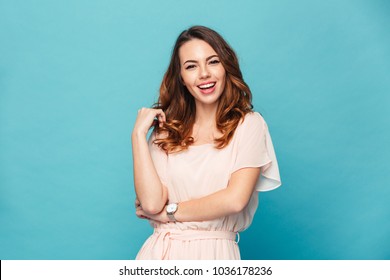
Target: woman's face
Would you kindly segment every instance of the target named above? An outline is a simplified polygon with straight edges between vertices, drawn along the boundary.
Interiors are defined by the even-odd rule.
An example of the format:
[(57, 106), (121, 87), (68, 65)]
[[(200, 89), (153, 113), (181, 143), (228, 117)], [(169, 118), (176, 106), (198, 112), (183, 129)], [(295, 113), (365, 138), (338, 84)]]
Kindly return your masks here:
[(181, 69), (180, 70), (182, 81), (194, 98), (197, 106), (202, 105), (217, 105), (220, 97), (224, 89), (226, 72), (217, 54), (209, 44), (202, 40), (196, 39), (192, 39), (181, 46), (179, 50), (179, 56)]

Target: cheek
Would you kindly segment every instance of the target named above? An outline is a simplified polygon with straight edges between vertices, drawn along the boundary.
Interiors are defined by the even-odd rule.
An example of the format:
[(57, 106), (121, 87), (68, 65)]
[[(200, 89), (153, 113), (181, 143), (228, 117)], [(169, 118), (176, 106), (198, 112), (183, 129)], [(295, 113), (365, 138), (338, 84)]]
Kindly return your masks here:
[(224, 70), (224, 69), (218, 73), (218, 79), (222, 82), (222, 86), (224, 87), (226, 79), (226, 72)]
[(191, 76), (194, 76), (188, 73), (181, 73), (181, 79), (184, 85), (187, 86), (192, 86), (194, 83), (194, 77)]
[(182, 83), (185, 85), (187, 84), (187, 81), (188, 79), (185, 72), (181, 71), (180, 74)]
[(224, 91), (225, 90), (226, 82), (226, 75), (224, 72), (223, 76), (222, 74), (220, 78), (221, 86), (221, 91)]
[(226, 76), (226, 72), (224, 68), (222, 68), (221, 73), (221, 79), (225, 80)]
[(226, 75), (226, 72), (224, 68), (222, 67), (220, 68), (215, 69), (214, 73), (213, 73), (215, 77), (216, 77), (220, 80), (224, 80)]
[(183, 73), (181, 70), (180, 75), (180, 80), (185, 86), (185, 82)]

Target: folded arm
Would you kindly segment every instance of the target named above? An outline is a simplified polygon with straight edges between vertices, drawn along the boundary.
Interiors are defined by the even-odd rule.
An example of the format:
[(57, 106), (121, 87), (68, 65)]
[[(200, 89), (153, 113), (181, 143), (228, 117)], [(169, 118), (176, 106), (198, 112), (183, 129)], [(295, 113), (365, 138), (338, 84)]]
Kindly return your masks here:
[[(221, 190), (201, 198), (182, 202), (179, 203), (178, 209), (174, 216), (178, 222), (190, 222), (211, 220), (241, 212), (247, 205), (253, 192), (260, 173), (260, 167), (256, 168), (243, 168), (233, 173), (229, 182), (227, 188)], [(138, 206), (136, 212), (137, 216), (154, 220), (164, 223), (170, 221), (166, 214), (165, 208), (160, 213), (152, 215), (148, 215), (142, 207)]]

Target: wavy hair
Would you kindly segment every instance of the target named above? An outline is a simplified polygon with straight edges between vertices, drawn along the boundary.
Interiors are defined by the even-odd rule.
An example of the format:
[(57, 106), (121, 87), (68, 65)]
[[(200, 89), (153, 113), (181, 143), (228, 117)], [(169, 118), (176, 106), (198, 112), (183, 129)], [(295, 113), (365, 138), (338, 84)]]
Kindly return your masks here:
[(226, 41), (215, 31), (209, 28), (202, 26), (194, 26), (180, 33), (177, 39), (173, 49), (170, 62), (161, 84), (159, 98), (157, 103), (152, 108), (161, 109), (166, 113), (166, 121), (162, 128), (155, 124), (154, 131), (159, 135), (164, 135), (164, 137), (155, 139), (155, 143), (167, 153), (177, 152), (185, 150), (195, 142), (192, 136), (192, 131), (195, 120), (196, 111), (194, 98), (182, 83), (181, 79), (180, 70), (179, 49), (185, 43), (193, 39), (199, 39), (208, 43), (216, 52), (226, 72), (224, 91), (220, 97), (216, 117), (216, 127), (222, 133), (221, 137), (214, 140), (216, 148), (221, 149), (227, 146), (232, 138), (239, 123), (248, 112), (252, 112), (253, 107), (252, 102), (252, 95), (248, 85), (244, 82), (236, 54)]

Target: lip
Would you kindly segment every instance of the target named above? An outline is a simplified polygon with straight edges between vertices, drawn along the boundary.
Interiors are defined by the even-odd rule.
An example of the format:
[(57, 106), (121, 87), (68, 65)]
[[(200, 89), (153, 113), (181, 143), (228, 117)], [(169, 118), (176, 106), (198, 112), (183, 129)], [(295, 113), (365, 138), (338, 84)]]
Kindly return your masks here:
[[(207, 82), (205, 82), (200, 84), (197, 86), (200, 92), (205, 95), (211, 94), (215, 91), (217, 82), (211, 81)], [(208, 84), (209, 84), (212, 83), (215, 85), (213, 87), (209, 88), (203, 89), (198, 86), (200, 86)]]
[[(212, 94), (215, 90), (217, 87), (216, 88), (217, 83), (215, 82), (213, 82), (214, 86), (210, 88), (207, 88), (203, 89), (198, 86), (199, 91), (203, 94), (205, 95)], [(202, 85), (206, 85), (211, 83), (204, 83), (200, 85), (200, 86)]]
[(196, 86), (199, 86), (197, 87), (204, 85), (212, 83), (216, 84), (216, 82), (214, 81), (206, 81), (208, 82), (204, 82)]

